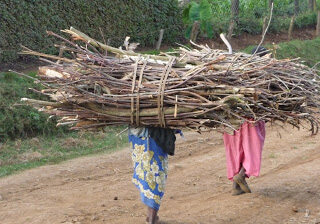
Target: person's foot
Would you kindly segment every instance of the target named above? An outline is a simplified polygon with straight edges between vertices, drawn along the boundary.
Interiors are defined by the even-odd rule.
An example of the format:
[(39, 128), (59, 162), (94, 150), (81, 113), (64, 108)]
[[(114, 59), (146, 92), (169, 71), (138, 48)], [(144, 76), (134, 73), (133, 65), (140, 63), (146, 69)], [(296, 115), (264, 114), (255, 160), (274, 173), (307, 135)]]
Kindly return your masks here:
[(148, 208), (148, 212), (147, 212), (148, 214), (146, 220), (147, 224), (158, 224), (159, 220), (159, 216), (157, 214), (158, 211), (156, 209), (149, 207)]
[(235, 196), (240, 195), (246, 193), (246, 192), (241, 189), (239, 185), (240, 184), (238, 184), (235, 182), (233, 182), (233, 184), (232, 195)]
[(251, 193), (251, 190), (248, 185), (245, 179), (245, 176), (240, 176), (242, 175), (238, 174), (233, 177), (233, 181), (236, 182), (245, 193)]
[(146, 219), (146, 224), (158, 224), (159, 222), (159, 216), (156, 216), (154, 222), (152, 222), (149, 218), (148, 216)]

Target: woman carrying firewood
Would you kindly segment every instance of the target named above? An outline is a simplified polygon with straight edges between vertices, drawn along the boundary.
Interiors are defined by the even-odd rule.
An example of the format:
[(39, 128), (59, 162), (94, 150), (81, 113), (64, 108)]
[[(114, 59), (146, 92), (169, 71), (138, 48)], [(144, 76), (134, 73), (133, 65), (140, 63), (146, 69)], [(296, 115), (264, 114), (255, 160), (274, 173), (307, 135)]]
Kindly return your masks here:
[(224, 135), (224, 143), (226, 151), (227, 169), (227, 173), (228, 179), (233, 180), (233, 190), (232, 195), (237, 195), (245, 193), (252, 193), (245, 179), (251, 176), (259, 176), (261, 164), (261, 160), (262, 152), (263, 147), (265, 138), (265, 125), (264, 121), (260, 121), (253, 123), (246, 121), (241, 126), (232, 136), (226, 133)]
[(130, 127), (128, 132), (130, 145), (132, 152), (132, 156), (134, 172), (132, 181), (139, 190), (142, 202), (148, 207), (146, 223), (154, 224), (158, 222), (159, 218), (157, 215), (165, 189), (168, 169), (168, 155), (174, 155), (175, 143), (176, 138), (175, 133), (181, 133), (180, 131), (164, 128), (147, 127), (139, 128), (134, 128)]
[[(233, 188), (232, 195), (239, 195), (245, 193), (251, 193), (251, 190), (248, 185), (245, 179), (251, 176), (259, 176), (260, 172), (261, 165), (262, 151), (264, 143), (265, 137), (265, 121), (260, 121), (254, 122), (250, 119), (242, 124), (240, 128), (231, 135), (227, 133), (224, 133), (224, 143), (226, 152), (227, 170), (227, 176), (233, 183)], [(269, 51), (263, 47), (256, 47), (252, 50), (252, 54), (256, 54), (261, 57), (268, 56)]]

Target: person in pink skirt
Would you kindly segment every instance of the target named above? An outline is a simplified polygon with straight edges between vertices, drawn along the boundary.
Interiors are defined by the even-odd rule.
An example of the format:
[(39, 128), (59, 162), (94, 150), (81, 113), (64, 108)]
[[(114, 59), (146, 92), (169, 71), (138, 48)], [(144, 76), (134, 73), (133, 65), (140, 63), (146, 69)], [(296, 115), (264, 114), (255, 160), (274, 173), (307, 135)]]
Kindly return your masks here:
[(224, 143), (226, 152), (227, 170), (227, 175), (229, 180), (233, 181), (233, 195), (237, 195), (245, 193), (252, 193), (245, 179), (251, 176), (259, 176), (260, 172), (262, 152), (263, 147), (265, 138), (265, 121), (260, 121), (256, 122), (246, 121), (241, 126), (236, 132), (235, 130), (233, 135), (228, 134), (224, 132)]
[[(245, 193), (251, 193), (251, 190), (248, 185), (245, 178), (249, 178), (251, 176), (259, 176), (260, 172), (261, 164), (262, 150), (264, 145), (265, 135), (265, 122), (261, 121), (253, 122), (251, 118), (249, 121), (244, 122), (238, 130), (234, 132), (233, 136), (226, 133), (224, 135), (224, 143), (226, 152), (227, 170), (227, 175), (229, 180), (233, 181), (233, 190), (232, 194), (237, 195)], [(271, 52), (264, 47), (258, 46), (252, 50), (251, 54), (255, 54), (261, 57), (271, 57)]]

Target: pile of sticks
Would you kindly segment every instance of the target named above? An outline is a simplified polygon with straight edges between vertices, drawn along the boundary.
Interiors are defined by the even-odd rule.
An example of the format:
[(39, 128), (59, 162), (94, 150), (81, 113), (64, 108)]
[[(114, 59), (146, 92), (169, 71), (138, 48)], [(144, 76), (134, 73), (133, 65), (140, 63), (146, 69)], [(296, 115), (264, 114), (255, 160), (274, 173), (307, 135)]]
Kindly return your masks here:
[(129, 50), (117, 49), (96, 41), (74, 28), (63, 31), (70, 34), (72, 38), (68, 39), (51, 32), (47, 33), (64, 42), (63, 48), (65, 53), (58, 56), (42, 54), (25, 48), (24, 54), (30, 54), (39, 56), (51, 65), (39, 68), (39, 82), (45, 86), (41, 93), (50, 97), (49, 101), (42, 101), (24, 98), (23, 101), (51, 115), (60, 117), (58, 125), (71, 125), (73, 129), (95, 129), (112, 125), (152, 126), (176, 128), (188, 128), (198, 131), (225, 128), (236, 130), (244, 120), (257, 121), (278, 121), (291, 124), (298, 128), (306, 121), (310, 121), (312, 134), (318, 131), (318, 124), (320, 80), (315, 70), (301, 64), (296, 60), (279, 60), (241, 53), (230, 54), (224, 51), (212, 49), (207, 46), (196, 45), (191, 49), (182, 45), (176, 52), (160, 55), (142, 55)]

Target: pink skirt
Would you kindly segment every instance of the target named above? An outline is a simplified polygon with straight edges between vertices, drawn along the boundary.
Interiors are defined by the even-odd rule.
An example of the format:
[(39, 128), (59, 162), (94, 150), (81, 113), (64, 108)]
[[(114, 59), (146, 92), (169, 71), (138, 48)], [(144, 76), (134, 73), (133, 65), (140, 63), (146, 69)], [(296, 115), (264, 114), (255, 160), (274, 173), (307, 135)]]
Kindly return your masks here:
[(230, 135), (224, 132), (224, 142), (226, 153), (227, 169), (227, 173), (228, 179), (232, 180), (235, 175), (238, 174), (242, 166), (245, 168), (247, 177), (254, 176), (259, 176), (260, 172), (261, 164), (262, 151), (264, 143), (265, 137), (265, 125), (264, 121), (259, 121), (253, 124), (246, 122), (240, 127), (240, 129), (234, 132), (234, 135)]

